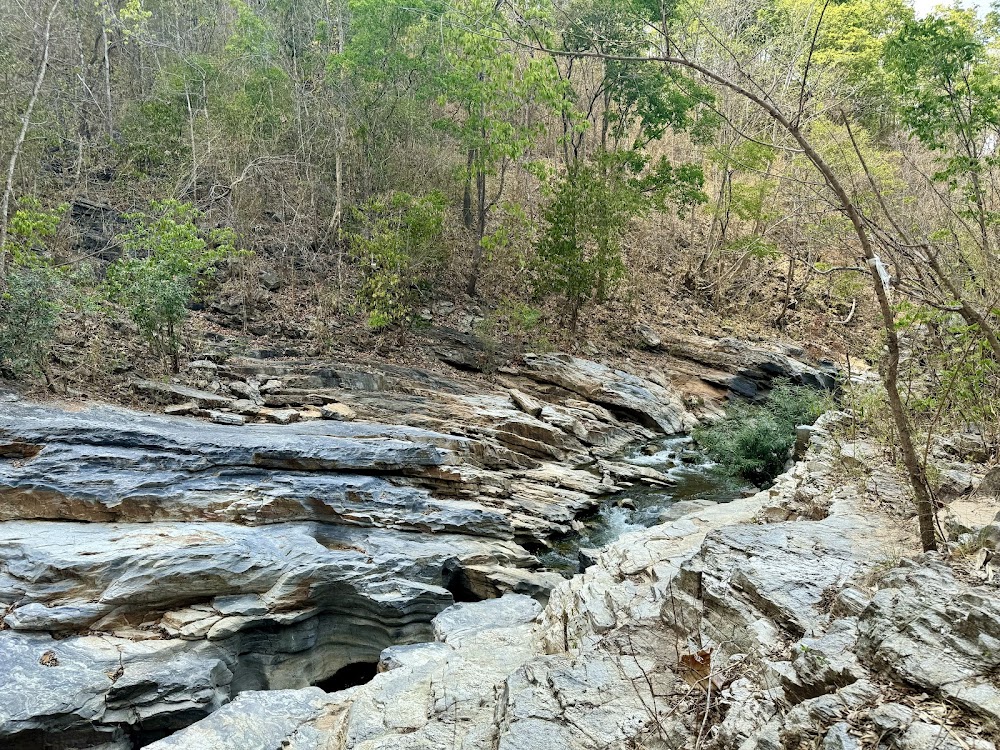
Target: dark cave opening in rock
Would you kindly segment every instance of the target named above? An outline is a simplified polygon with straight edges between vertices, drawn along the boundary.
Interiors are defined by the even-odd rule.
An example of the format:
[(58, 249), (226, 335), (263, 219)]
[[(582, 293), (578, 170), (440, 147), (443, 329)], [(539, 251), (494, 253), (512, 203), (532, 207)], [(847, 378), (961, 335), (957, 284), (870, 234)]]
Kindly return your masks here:
[(468, 577), (465, 571), (452, 560), (445, 564), (442, 574), (443, 585), (452, 595), (456, 603), (463, 602), (476, 602), (483, 601), (485, 597), (476, 592), (469, 584)]
[(332, 693), (352, 687), (368, 683), (378, 672), (378, 662), (356, 662), (343, 667), (330, 677), (315, 683), (315, 687), (318, 687), (328, 693)]
[(451, 578), (446, 587), (448, 591), (452, 594), (455, 602), (476, 602), (483, 601), (483, 597), (474, 592), (466, 583), (464, 575), (458, 574)]

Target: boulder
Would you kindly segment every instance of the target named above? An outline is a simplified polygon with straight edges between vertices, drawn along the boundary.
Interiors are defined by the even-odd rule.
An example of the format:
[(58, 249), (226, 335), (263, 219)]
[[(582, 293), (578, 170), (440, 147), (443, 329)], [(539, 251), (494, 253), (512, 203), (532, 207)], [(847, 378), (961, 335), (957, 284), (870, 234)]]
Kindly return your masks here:
[(132, 387), (137, 391), (160, 403), (173, 404), (183, 404), (187, 402), (194, 402), (199, 408), (216, 408), (225, 407), (233, 403), (234, 399), (206, 391), (178, 384), (173, 384), (147, 380), (135, 380)]
[(635, 331), (639, 339), (640, 344), (645, 348), (650, 349), (658, 349), (662, 343), (662, 339), (651, 326), (644, 324), (640, 324), (635, 327)]
[(267, 270), (260, 273), (259, 280), (262, 287), (271, 292), (279, 291), (282, 286), (282, 281), (279, 275), (275, 272), (271, 270)]
[(956, 578), (952, 569), (930, 556), (915, 560), (903, 560), (900, 567), (880, 581), (880, 588), (859, 619), (858, 655), (869, 662), (873, 668), (904, 682), (941, 695), (951, 702), (983, 718), (994, 722), (1000, 719), (1000, 690), (990, 676), (1000, 667), (1000, 599), (993, 588), (972, 586)]
[(281, 409), (261, 408), (258, 415), (269, 422), (280, 425), (287, 425), (300, 420), (299, 412), (293, 409)]
[(976, 497), (989, 498), (1000, 498), (1000, 466), (995, 466), (989, 470), (979, 483), (975, 490), (974, 494)]
[(233, 426), (241, 426), (245, 424), (245, 418), (241, 415), (229, 412), (209, 411), (209, 417), (212, 422), (217, 424)]
[(525, 355), (524, 374), (538, 382), (554, 384), (608, 409), (623, 413), (632, 419), (667, 434), (678, 433), (693, 426), (695, 420), (686, 410), (679, 394), (653, 382), (621, 370), (614, 370), (604, 365), (564, 354)]
[[(298, 690), (280, 690), (265, 692), (246, 692), (241, 694), (206, 720), (198, 723), (189, 729), (148, 745), (146, 750), (284, 750), (289, 747), (288, 738), (300, 733), (304, 725), (322, 715), (334, 699), (318, 688), (312, 687)], [(299, 736), (300, 741), (306, 738)]]
[(515, 388), (510, 390), (510, 394), (511, 400), (517, 408), (529, 415), (536, 418), (541, 416), (545, 405), (522, 391)]
[(323, 419), (351, 421), (357, 418), (357, 413), (351, 408), (345, 404), (337, 403), (333, 403), (321, 406), (320, 413)]

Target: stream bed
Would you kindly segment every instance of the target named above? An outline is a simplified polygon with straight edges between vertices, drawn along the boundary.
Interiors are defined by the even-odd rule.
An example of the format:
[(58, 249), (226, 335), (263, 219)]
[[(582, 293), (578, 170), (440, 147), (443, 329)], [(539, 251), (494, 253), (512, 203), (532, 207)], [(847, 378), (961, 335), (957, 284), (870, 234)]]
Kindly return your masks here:
[(668, 487), (636, 485), (606, 499), (594, 514), (581, 518), (584, 529), (555, 541), (550, 549), (538, 556), (544, 568), (558, 572), (567, 578), (581, 572), (581, 550), (597, 550), (613, 542), (625, 533), (653, 526), (668, 519), (661, 518), (678, 501), (727, 502), (742, 496), (751, 486), (725, 474), (700, 451), (690, 436), (675, 436), (658, 440), (635, 449), (622, 458), (626, 462), (659, 470), (673, 480), (674, 484)]

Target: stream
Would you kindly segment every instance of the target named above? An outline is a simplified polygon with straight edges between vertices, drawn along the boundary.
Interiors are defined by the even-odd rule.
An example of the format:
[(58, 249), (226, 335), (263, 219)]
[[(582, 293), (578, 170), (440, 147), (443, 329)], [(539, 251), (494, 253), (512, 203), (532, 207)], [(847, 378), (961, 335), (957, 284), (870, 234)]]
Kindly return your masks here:
[(581, 518), (584, 529), (556, 540), (550, 549), (538, 556), (544, 568), (558, 572), (568, 578), (581, 571), (581, 550), (600, 549), (629, 532), (650, 527), (669, 519), (662, 518), (670, 507), (680, 501), (728, 502), (743, 495), (751, 486), (725, 474), (698, 449), (690, 436), (676, 436), (661, 439), (634, 449), (622, 459), (626, 462), (659, 470), (674, 481), (673, 486), (663, 487), (638, 484), (606, 499), (593, 514)]

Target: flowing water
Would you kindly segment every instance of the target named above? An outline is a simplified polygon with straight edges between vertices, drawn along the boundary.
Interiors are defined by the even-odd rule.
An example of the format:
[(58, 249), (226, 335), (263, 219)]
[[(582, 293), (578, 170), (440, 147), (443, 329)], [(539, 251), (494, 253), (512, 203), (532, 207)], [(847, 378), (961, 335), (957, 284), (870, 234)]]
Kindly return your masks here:
[(543, 566), (569, 577), (580, 571), (580, 549), (599, 549), (628, 532), (652, 526), (662, 522), (661, 517), (676, 502), (688, 500), (727, 502), (741, 496), (749, 486), (724, 474), (697, 449), (689, 436), (666, 438), (637, 449), (622, 459), (626, 462), (659, 470), (675, 481), (671, 487), (636, 485), (608, 498), (592, 516), (583, 518), (584, 529), (556, 541), (551, 549), (540, 555)]

